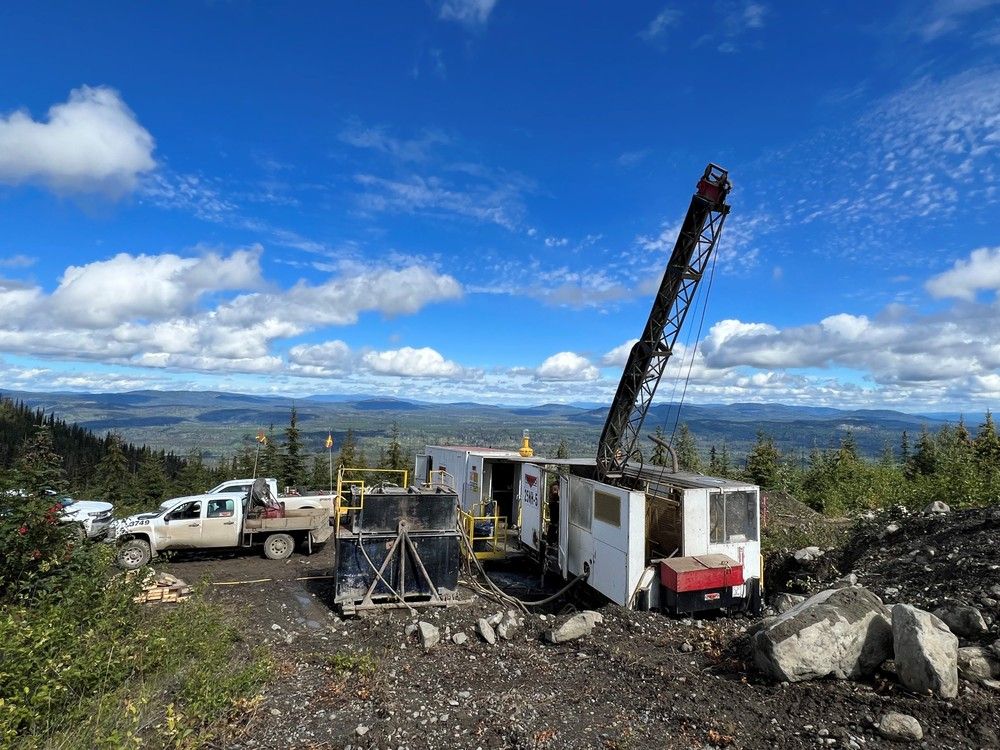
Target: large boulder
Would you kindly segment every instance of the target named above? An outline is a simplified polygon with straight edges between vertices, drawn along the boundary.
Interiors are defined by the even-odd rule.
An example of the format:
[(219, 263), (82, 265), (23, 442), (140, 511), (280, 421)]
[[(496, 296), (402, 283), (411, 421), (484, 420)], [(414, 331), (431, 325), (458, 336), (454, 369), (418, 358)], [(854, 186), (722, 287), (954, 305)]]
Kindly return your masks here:
[(903, 685), (913, 691), (923, 693), (929, 691), (942, 698), (954, 698), (958, 693), (958, 639), (939, 618), (932, 614), (909, 605), (900, 604), (892, 608), (892, 630), (894, 657), (897, 674)]
[(934, 615), (944, 622), (954, 634), (964, 638), (976, 638), (988, 632), (988, 627), (980, 610), (972, 606), (957, 604), (950, 604), (934, 610)]
[(794, 682), (824, 677), (830, 675), (842, 679), (859, 677), (873, 673), (892, 653), (892, 633), (889, 611), (876, 596), (866, 589), (853, 587), (822, 591), (774, 618), (753, 636), (754, 659), (758, 668), (773, 679)]
[(440, 630), (432, 624), (421, 620), (418, 624), (418, 630), (421, 644), (427, 652), (440, 641)]
[(793, 555), (794, 559), (799, 563), (810, 562), (819, 558), (824, 554), (823, 550), (816, 546), (810, 546), (797, 550)]
[(924, 507), (923, 513), (929, 515), (945, 515), (951, 512), (950, 506), (942, 501), (933, 501)]
[(497, 641), (495, 630), (486, 618), (480, 618), (477, 622), (476, 627), (476, 631), (482, 639), (490, 645), (495, 645)]

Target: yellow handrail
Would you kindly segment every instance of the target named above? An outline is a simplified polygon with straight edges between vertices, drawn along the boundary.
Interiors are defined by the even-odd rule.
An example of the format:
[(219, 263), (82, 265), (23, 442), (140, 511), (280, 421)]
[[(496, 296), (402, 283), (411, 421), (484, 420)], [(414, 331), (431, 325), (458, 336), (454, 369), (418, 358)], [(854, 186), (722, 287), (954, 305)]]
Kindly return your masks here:
[[(486, 513), (486, 503), (477, 503), (469, 510), (459, 509), (459, 518), (469, 542), (472, 552), (478, 560), (489, 559), (497, 559), (506, 557), (507, 518), (501, 516), (496, 506), (492, 514)], [(476, 524), (480, 522), (492, 522), (492, 533), (485, 535), (476, 536)], [(487, 550), (475, 550), (476, 541), (487, 541)]]
[[(343, 514), (351, 510), (362, 510), (364, 506), (364, 499), (366, 491), (365, 479), (345, 479), (345, 474), (349, 472), (359, 472), (365, 474), (375, 473), (396, 474), (402, 474), (402, 487), (408, 487), (409, 471), (403, 470), (380, 468), (340, 467), (337, 474), (336, 494), (334, 500), (334, 511), (336, 520), (334, 532), (339, 533), (340, 519)], [(343, 505), (345, 488), (355, 487), (360, 486), (359, 506)]]

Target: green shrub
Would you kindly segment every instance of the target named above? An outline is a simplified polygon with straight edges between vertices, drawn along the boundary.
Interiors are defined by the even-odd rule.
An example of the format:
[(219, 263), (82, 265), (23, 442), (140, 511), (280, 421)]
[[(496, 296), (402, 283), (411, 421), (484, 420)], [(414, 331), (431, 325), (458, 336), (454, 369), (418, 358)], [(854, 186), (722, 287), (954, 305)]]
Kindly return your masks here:
[(0, 638), (5, 656), (0, 662), (0, 746), (20, 748), (106, 748), (155, 746), (195, 747), (210, 740), (238, 708), (254, 697), (270, 667), (264, 654), (241, 647), (239, 632), (225, 612), (205, 602), (199, 593), (183, 604), (152, 606), (132, 603), (138, 584), (113, 571), (111, 547), (88, 545), (89, 568), (63, 568), (62, 587), (39, 590), (31, 600), (21, 597), (0, 606)]

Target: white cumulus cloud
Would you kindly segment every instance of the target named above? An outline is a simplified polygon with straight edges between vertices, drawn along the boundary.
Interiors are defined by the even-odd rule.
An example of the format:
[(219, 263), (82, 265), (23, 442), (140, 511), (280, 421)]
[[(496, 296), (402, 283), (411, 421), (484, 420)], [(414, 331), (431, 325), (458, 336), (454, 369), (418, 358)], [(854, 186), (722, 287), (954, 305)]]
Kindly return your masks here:
[(110, 88), (83, 86), (72, 91), (67, 101), (50, 107), (46, 121), (36, 121), (26, 111), (16, 111), (0, 120), (0, 182), (16, 185), (27, 182), (39, 183), (59, 193), (102, 193), (117, 197), (133, 191), (141, 175), (155, 169), (153, 137), (138, 121), (116, 91)]
[(601, 360), (602, 366), (615, 367), (624, 367), (627, 361), (633, 346), (639, 341), (636, 337), (628, 340), (604, 354)]
[[(119, 254), (108, 259), (66, 268), (57, 288), (51, 293), (36, 285), (0, 278), (0, 351), (75, 361), (86, 360), (109, 364), (208, 372), (286, 373), (313, 376), (360, 372), (356, 356), (341, 342), (291, 347), (286, 364), (282, 356), (281, 341), (332, 326), (351, 325), (364, 311), (391, 315), (413, 314), (427, 305), (461, 296), (462, 288), (455, 279), (418, 264), (392, 269), (343, 264), (338, 272), (317, 283), (300, 281), (289, 288), (257, 291), (264, 286), (260, 266), (260, 246), (229, 252), (202, 251), (198, 256)], [(452, 363), (429, 363), (417, 357), (415, 368), (449, 374), (461, 369)], [(224, 291), (235, 292), (235, 297), (216, 298)]]
[(211, 291), (254, 288), (263, 284), (259, 262), (262, 247), (238, 250), (226, 257), (214, 252), (192, 258), (170, 254), (134, 256), (123, 252), (108, 260), (67, 268), (49, 302), (52, 308), (67, 324), (75, 326), (106, 326), (136, 318), (157, 319), (171, 316), (192, 308), (203, 294)]
[(353, 354), (349, 346), (341, 340), (333, 340), (318, 344), (293, 346), (289, 351), (289, 360), (292, 364), (306, 368), (319, 368), (329, 373), (338, 372), (348, 372), (352, 368)]
[(536, 370), (535, 376), (538, 380), (547, 381), (590, 381), (599, 379), (599, 369), (584, 357), (573, 352), (566, 351), (555, 354), (547, 358)]
[(361, 358), (364, 367), (377, 374), (416, 378), (435, 377), (453, 378), (463, 375), (463, 368), (454, 362), (447, 360), (433, 348), (427, 347), (417, 348), (403, 347), (399, 349), (377, 352), (368, 352)]
[(979, 290), (1000, 290), (1000, 247), (980, 248), (972, 252), (968, 260), (957, 260), (951, 269), (933, 277), (926, 283), (925, 288), (936, 298), (952, 297), (972, 301)]

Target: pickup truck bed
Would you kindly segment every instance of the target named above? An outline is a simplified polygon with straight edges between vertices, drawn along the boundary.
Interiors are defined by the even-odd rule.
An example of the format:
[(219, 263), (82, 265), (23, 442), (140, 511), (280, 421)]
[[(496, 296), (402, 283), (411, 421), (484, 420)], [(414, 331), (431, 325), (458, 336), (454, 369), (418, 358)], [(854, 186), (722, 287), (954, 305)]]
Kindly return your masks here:
[(282, 531), (309, 531), (310, 541), (317, 544), (325, 542), (332, 535), (333, 529), (329, 522), (330, 514), (324, 509), (317, 510), (297, 510), (287, 511), (284, 518), (247, 518), (243, 524), (244, 535)]

